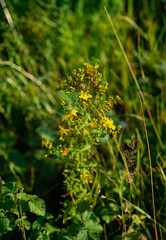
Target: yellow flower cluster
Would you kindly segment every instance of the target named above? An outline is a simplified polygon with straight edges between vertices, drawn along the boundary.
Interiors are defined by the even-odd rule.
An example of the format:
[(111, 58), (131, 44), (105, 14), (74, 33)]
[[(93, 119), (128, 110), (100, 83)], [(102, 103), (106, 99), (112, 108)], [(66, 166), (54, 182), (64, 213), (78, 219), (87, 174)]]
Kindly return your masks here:
[(62, 117), (62, 121), (68, 120), (70, 117), (77, 116), (77, 113), (78, 111), (74, 109), (73, 108), (70, 112)]
[(68, 152), (68, 149), (66, 147), (62, 152), (62, 156), (67, 156)]
[(68, 135), (69, 129), (66, 129), (60, 126), (59, 125), (60, 130), (59, 131), (61, 135), (61, 136)]
[[(90, 98), (92, 97), (88, 93), (91, 88), (95, 89), (97, 93), (98, 94), (102, 95), (106, 90), (107, 88), (107, 83), (105, 83), (103, 84), (102, 78), (102, 74), (98, 72), (99, 65), (97, 64), (93, 65), (86, 63), (85, 63), (83, 68), (79, 68), (78, 70), (74, 69), (72, 72), (72, 75), (65, 80), (60, 80), (58, 90), (65, 90), (69, 93), (70, 92), (72, 92), (78, 89), (83, 90), (81, 96), (80, 97), (82, 100), (87, 101), (89, 97)], [(87, 92), (83, 92), (83, 91), (87, 90)]]
[(82, 91), (81, 90), (81, 95), (78, 97), (86, 101), (89, 99), (87, 98), (91, 98), (93, 97), (86, 92)]
[(87, 181), (87, 179), (90, 183), (94, 182), (92, 180), (92, 175), (90, 174), (86, 174), (88, 173), (82, 172), (84, 173), (79, 176), (81, 177), (83, 181)]
[(93, 119), (90, 123), (90, 127), (93, 128), (97, 128), (97, 120), (98, 119), (94, 118)]
[(114, 124), (113, 120), (109, 118), (104, 116), (103, 118), (102, 116), (102, 123), (103, 127), (107, 130), (110, 130), (111, 133), (113, 129), (114, 131), (116, 128), (114, 125)]
[(46, 148), (50, 149), (54, 146), (52, 146), (52, 142), (48, 140), (42, 140), (42, 147), (44, 147), (45, 145)]
[(87, 135), (88, 133), (88, 132), (84, 127), (83, 131), (83, 135)]

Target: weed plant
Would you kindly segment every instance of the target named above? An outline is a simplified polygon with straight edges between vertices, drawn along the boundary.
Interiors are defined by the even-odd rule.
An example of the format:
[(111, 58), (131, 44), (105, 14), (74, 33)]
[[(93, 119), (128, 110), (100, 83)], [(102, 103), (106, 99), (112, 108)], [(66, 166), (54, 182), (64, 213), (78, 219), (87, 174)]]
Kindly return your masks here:
[[(23, 226), (21, 218), (19, 204), (22, 203), (28, 207), (23, 209), (23, 217), (32, 224), (29, 229), (25, 229), (27, 239), (34, 239), (38, 237), (42, 239), (71, 239), (77, 235), (78, 240), (88, 235), (89, 239), (157, 239), (156, 230), (159, 239), (165, 239), (166, 185), (165, 169), (166, 147), (166, 114), (165, 27), (165, 1), (102, 0), (98, 1), (62, 1), (50, 0), (4, 1), (0, 0), (0, 31), (0, 147), (0, 168), (1, 184), (14, 182), (18, 185), (12, 194), (13, 189), (10, 185), (7, 192), (2, 189), (1, 194), (0, 213), (2, 217), (0, 238), (4, 240), (26, 237), (22, 233)], [(70, 82), (69, 75), (74, 68), (79, 69), (86, 61), (89, 65), (83, 66), (84, 71), (90, 65), (99, 64), (102, 75), (101, 82), (106, 91), (100, 95), (99, 87), (96, 94), (92, 87), (87, 88), (86, 83), (82, 83), (74, 89), (67, 89), (65, 84)], [(36, 195), (45, 200), (48, 212), (53, 214), (50, 224), (46, 231), (45, 224), (48, 220), (43, 216), (39, 216), (43, 220), (38, 220), (37, 231), (39, 235), (32, 237), (31, 232), (36, 230), (32, 227), (36, 217), (30, 210), (28, 196), (27, 201), (18, 197), (18, 204), (13, 203), (13, 195), (19, 194), (23, 186), (28, 195)], [(105, 6), (112, 19), (117, 33), (146, 102), (139, 98), (140, 93), (134, 81), (105, 11)], [(113, 99), (108, 97), (118, 95), (123, 100), (109, 112), (106, 108), (101, 111), (102, 105), (107, 108)], [(122, 129), (115, 139), (112, 139), (118, 124), (122, 125)], [(151, 187), (153, 181), (156, 227), (155, 223)], [(69, 141), (77, 131), (77, 136), (73, 142)], [(74, 74), (82, 74), (79, 70), (71, 74), (74, 80)], [(97, 95), (103, 97), (97, 105)], [(104, 121), (112, 125), (111, 129), (106, 129), (107, 125)], [(58, 79), (67, 79), (61, 85)], [(18, 215), (13, 213), (12, 208), (17, 209)], [(73, 155), (74, 162), (70, 161), (72, 151)], [(69, 130), (70, 126), (72, 130), (64, 133), (64, 129)], [(42, 139), (44, 148), (40, 148)], [(14, 224), (9, 227), (9, 220)], [(81, 156), (83, 165), (79, 164)], [(149, 142), (149, 150), (145, 143)], [(96, 128), (91, 128), (92, 122)], [(149, 162), (149, 155), (151, 159), (151, 166)], [(72, 178), (68, 177), (72, 171)], [(3, 220), (7, 223), (5, 228)], [(85, 201), (80, 200), (85, 196)], [(7, 203), (12, 203), (10, 208)], [(110, 117), (113, 122), (109, 122)]]
[(73, 70), (72, 75), (65, 80), (60, 81), (59, 86), (60, 84), (59, 90), (62, 90), (66, 92), (68, 96), (68, 101), (63, 101), (62, 104), (64, 110), (64, 114), (62, 117), (61, 125), (59, 125), (59, 137), (60, 142), (55, 149), (49, 140), (41, 142), (50, 151), (44, 156), (48, 156), (51, 154), (56, 156), (59, 161), (63, 161), (65, 165), (63, 173), (65, 177), (65, 183), (68, 195), (71, 197), (71, 201), (65, 201), (64, 205), (67, 209), (64, 214), (64, 223), (66, 216), (75, 217), (78, 203), (83, 200), (88, 202), (88, 204), (95, 206), (94, 198), (99, 185), (98, 172), (96, 172), (98, 167), (96, 161), (93, 160), (91, 156), (93, 151), (93, 146), (99, 142), (99, 139), (104, 137), (108, 134), (115, 138), (121, 127), (120, 125), (116, 127), (113, 120), (105, 115), (105, 111), (110, 112), (114, 104), (117, 104), (120, 100), (119, 96), (113, 97), (109, 96), (108, 100), (105, 100), (104, 94), (107, 88), (107, 83), (102, 83), (102, 75), (98, 70), (99, 65), (93, 66), (89, 64), (84, 64), (84, 68), (79, 68), (78, 71)]

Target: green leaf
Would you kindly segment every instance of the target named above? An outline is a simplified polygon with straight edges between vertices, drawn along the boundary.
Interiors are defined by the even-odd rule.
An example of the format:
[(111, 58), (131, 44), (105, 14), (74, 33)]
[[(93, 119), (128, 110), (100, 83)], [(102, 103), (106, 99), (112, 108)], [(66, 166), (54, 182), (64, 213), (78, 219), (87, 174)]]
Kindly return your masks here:
[(94, 222), (100, 223), (98, 222), (100, 221), (98, 217), (97, 218), (93, 212), (85, 211), (82, 215), (82, 217), (83, 221), (92, 220)]
[(14, 217), (8, 214), (7, 216), (10, 222), (10, 224), (8, 228), (8, 231), (13, 231), (16, 225), (15, 224), (15, 219), (13, 218)]
[(53, 224), (49, 224), (47, 223), (44, 228), (48, 233), (51, 233), (59, 231), (59, 228), (54, 226)]
[(67, 234), (65, 235), (70, 236), (77, 236), (75, 235), (79, 233), (79, 230), (82, 230), (84, 226), (82, 223), (77, 224), (79, 223), (72, 223), (67, 229)]
[(37, 199), (29, 201), (29, 203), (28, 203), (30, 208), (30, 212), (34, 213), (35, 214), (40, 216), (44, 216), (46, 212), (46, 208), (44, 200), (43, 200), (39, 198), (37, 198)]
[(141, 220), (139, 216), (135, 214), (133, 214), (132, 217), (133, 223), (137, 224), (135, 225), (140, 225), (141, 224)]
[(94, 232), (88, 232), (88, 237), (89, 235), (90, 239), (96, 240), (100, 240), (99, 234)]
[(82, 230), (77, 234), (76, 239), (79, 240), (88, 240), (88, 237), (87, 230)]
[(106, 206), (100, 210), (100, 215), (102, 218), (107, 224), (113, 221), (114, 219), (114, 215), (119, 213), (119, 208), (113, 203), (109, 204), (108, 206)]
[(87, 209), (89, 211), (90, 210), (90, 206), (88, 202), (85, 200), (83, 200), (78, 203), (77, 210), (76, 209), (77, 213), (82, 213), (86, 211)]
[[(42, 233), (40, 231), (38, 238), (37, 236), (36, 240), (45, 240), (45, 238), (44, 238)], [(46, 240), (48, 240), (47, 238)]]
[(8, 218), (4, 213), (0, 212), (0, 233), (3, 234), (9, 231), (10, 226), (10, 222)]
[(145, 235), (143, 235), (139, 232), (137, 232), (133, 230), (134, 231), (130, 230), (132, 231), (128, 233), (124, 236), (126, 236), (128, 240), (134, 240), (132, 239), (136, 240), (140, 240), (145, 239), (147, 238), (143, 236)]
[(24, 216), (23, 215), (22, 219), (20, 218), (15, 221), (15, 223), (19, 228), (21, 224), (22, 226), (22, 221), (26, 230), (30, 230), (31, 226), (31, 224), (26, 218), (28, 217)]
[(49, 221), (53, 220), (54, 218), (55, 217), (51, 214), (50, 213), (46, 213), (44, 217), (44, 219), (45, 219)]
[(21, 192), (20, 194), (19, 192), (18, 199), (25, 201), (32, 200), (39, 198), (35, 195), (33, 195), (27, 194), (23, 192)]
[(9, 133), (7, 133), (3, 132), (0, 136), (0, 144), (1, 148), (7, 148), (11, 147), (15, 144), (16, 140), (16, 138)]
[(36, 132), (40, 135), (41, 139), (50, 140), (54, 140), (54, 135), (52, 131), (48, 126), (49, 125), (41, 125), (37, 128)]
[(41, 233), (40, 234), (36, 240), (50, 240), (50, 238), (49, 233), (48, 235), (46, 231), (44, 231)]
[(8, 197), (9, 198), (5, 198), (0, 204), (0, 208), (4, 210), (8, 210), (12, 209), (15, 205), (16, 204), (12, 201), (14, 200), (10, 200), (12, 199)]
[(34, 222), (32, 226), (33, 231), (34, 229), (41, 230), (41, 227), (42, 229), (45, 225), (45, 223), (43, 219), (41, 218), (37, 218)]
[(29, 237), (31, 239), (36, 239), (41, 233), (39, 230), (35, 229), (33, 230), (32, 231)]
[(16, 219), (15, 223), (18, 227), (19, 226), (22, 220), (21, 218), (17, 219)]
[(75, 238), (71, 236), (68, 237), (68, 233), (67, 233), (66, 229), (62, 229), (64, 228), (60, 229), (60, 230), (57, 234), (57, 240), (75, 240)]
[(2, 185), (2, 194), (15, 193), (16, 193), (16, 191), (18, 188), (16, 183), (14, 182), (7, 182), (9, 183), (4, 183), (6, 184)]
[(99, 232), (98, 233), (103, 231), (103, 227), (101, 225), (90, 220), (86, 222), (85, 225), (86, 230), (95, 232)]
[(14, 214), (18, 216), (18, 211), (16, 206), (10, 209), (10, 213)]
[(26, 230), (30, 230), (31, 226), (31, 224), (28, 220), (24, 219), (26, 220), (23, 220), (24, 226)]

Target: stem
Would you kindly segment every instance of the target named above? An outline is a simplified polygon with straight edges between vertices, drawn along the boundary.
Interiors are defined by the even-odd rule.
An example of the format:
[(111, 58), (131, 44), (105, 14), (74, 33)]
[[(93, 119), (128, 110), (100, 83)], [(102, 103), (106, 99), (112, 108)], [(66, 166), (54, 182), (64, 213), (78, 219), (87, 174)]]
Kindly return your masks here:
[(17, 195), (14, 195), (13, 198), (13, 200), (16, 206), (17, 210), (17, 215), (20, 220), (21, 217), (22, 227), (23, 228), (21, 228), (24, 240), (26, 240), (26, 237), (24, 225), (22, 217), (22, 211), (21, 204), (19, 204), (20, 212), (19, 212), (18, 208), (17, 199)]
[(104, 222), (104, 239), (107, 240), (108, 240), (107, 235), (106, 228), (106, 224)]
[(71, 192), (70, 195), (70, 196), (75, 206), (76, 202)]
[(22, 228), (24, 239), (25, 240), (26, 240), (26, 236), (25, 229), (22, 217), (22, 211), (21, 204), (19, 204), (20, 210), (21, 220), (22, 224)]

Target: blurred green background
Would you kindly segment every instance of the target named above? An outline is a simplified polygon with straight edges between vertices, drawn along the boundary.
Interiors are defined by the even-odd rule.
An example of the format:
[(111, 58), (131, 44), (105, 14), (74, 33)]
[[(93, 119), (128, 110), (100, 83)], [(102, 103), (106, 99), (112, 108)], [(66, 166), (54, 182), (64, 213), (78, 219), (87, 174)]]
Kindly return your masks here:
[[(7, 8), (3, 9), (0, 4), (0, 137), (0, 175), (4, 181), (15, 181), (28, 192), (35, 193), (44, 198), (49, 205), (48, 210), (56, 212), (59, 206), (60, 196), (64, 191), (62, 187), (63, 178), (61, 174), (62, 166), (56, 163), (56, 158), (44, 158), (44, 151), (41, 147), (41, 139), (55, 139), (58, 123), (61, 116), (60, 102), (65, 96), (56, 94), (57, 80), (69, 76), (72, 69), (81, 67), (85, 61), (92, 64), (99, 63), (103, 78), (107, 80), (109, 84), (107, 95), (113, 95), (118, 94), (123, 100), (123, 104), (117, 107), (114, 118), (123, 126), (122, 147), (127, 143), (133, 134), (139, 136), (142, 142), (142, 151), (141, 162), (144, 175), (149, 171), (146, 143), (137, 89), (128, 68), (105, 12), (104, 7), (105, 5), (112, 18), (119, 37), (131, 63), (158, 129), (164, 148), (160, 147), (151, 123), (146, 112), (148, 133), (150, 142), (153, 168), (157, 167), (156, 158), (164, 167), (166, 143), (166, 54), (165, 36), (166, 26), (166, 0), (137, 1), (131, 0), (70, 0), (28, 0), (24, 1), (18, 0), (5, 0)], [(159, 176), (155, 168), (154, 175), (154, 182), (156, 194), (156, 205), (159, 212), (157, 216), (164, 225), (164, 217), (159, 215), (164, 209), (159, 207), (165, 199), (165, 193), (163, 189), (165, 185), (163, 178)], [(145, 184), (143, 191), (143, 207), (149, 211), (150, 199), (150, 186), (150, 175), (143, 180)], [(138, 36), (140, 36), (140, 49), (138, 45)], [(108, 154), (108, 149), (101, 148)], [(5, 16), (6, 9), (10, 12)], [(157, 156), (160, 151), (160, 157)]]

